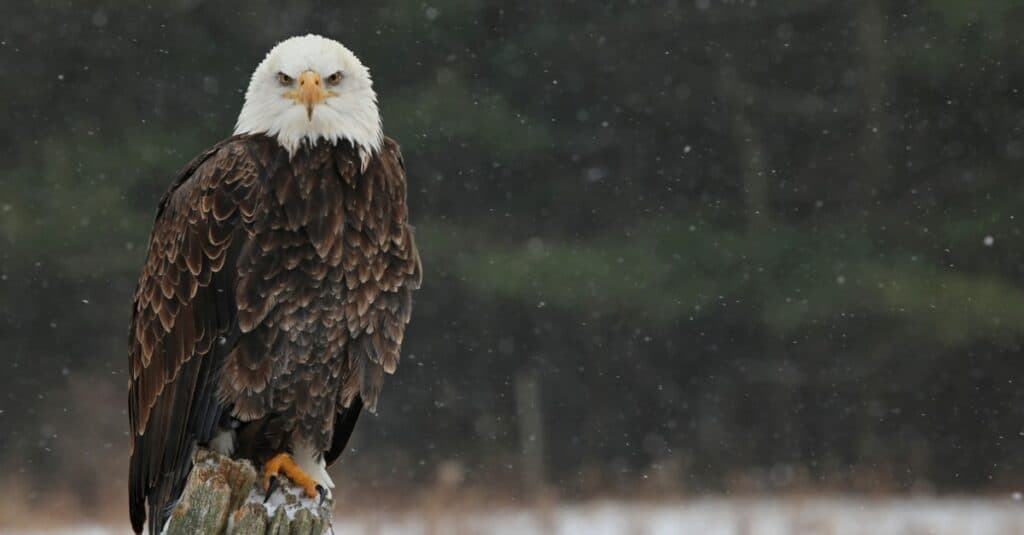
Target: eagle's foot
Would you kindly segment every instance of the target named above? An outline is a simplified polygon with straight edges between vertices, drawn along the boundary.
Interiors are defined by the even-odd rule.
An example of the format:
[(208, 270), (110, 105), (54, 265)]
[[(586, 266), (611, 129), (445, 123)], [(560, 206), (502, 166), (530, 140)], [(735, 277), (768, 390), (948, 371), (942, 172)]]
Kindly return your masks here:
[(274, 492), (279, 488), (280, 484), (280, 479), (276, 476), (271, 476), (268, 483), (265, 477), (264, 491), (265, 489), (264, 503), (266, 503)]
[(307, 496), (311, 498), (320, 495), (319, 485), (294, 462), (288, 453), (279, 453), (264, 464), (263, 488), (266, 492), (266, 499), (272, 494), (278, 485), (278, 476), (283, 475), (289, 479), (296, 485), (302, 488)]

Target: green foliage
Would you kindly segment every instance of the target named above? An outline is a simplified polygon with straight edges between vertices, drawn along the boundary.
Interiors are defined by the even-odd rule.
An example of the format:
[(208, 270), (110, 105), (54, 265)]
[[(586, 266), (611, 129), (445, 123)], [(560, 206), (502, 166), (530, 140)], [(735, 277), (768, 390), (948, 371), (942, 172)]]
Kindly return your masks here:
[[(57, 457), (54, 439), (90, 445), (94, 460), (125, 441), (119, 436), (97, 441), (86, 421), (123, 421), (123, 395), (98, 405), (75, 398), (75, 392), (124, 388), (124, 335), (131, 295), (157, 200), (189, 158), (231, 132), (249, 74), (269, 46), (286, 36), (313, 31), (337, 37), (368, 61), (378, 88), (386, 133), (401, 142), (410, 178), (409, 200), (426, 269), (401, 368), (385, 390), (380, 419), (361, 441), (394, 444), (394, 449), (363, 448), (366, 461), (348, 467), (382, 478), (432, 479), (432, 461), (464, 461), (478, 482), (506, 476), (517, 447), (513, 378), (525, 370), (542, 376), (552, 479), (576, 490), (588, 466), (624, 485), (660, 467), (685, 467), (664, 477), (701, 490), (725, 487), (729, 474), (792, 463), (823, 481), (851, 485), (916, 458), (915, 471), (890, 469), (895, 485), (918, 488), (915, 478), (961, 490), (1024, 474), (1016, 444), (990, 436), (1016, 437), (1021, 417), (1019, 347), (1024, 328), (1019, 173), (1022, 161), (1019, 82), (1024, 76), (1017, 37), (1024, 29), (1020, 0), (893, 2), (528, 2), (517, 4), (469, 0), (363, 5), (297, 1), (281, 3), (141, 2), (12, 3), (4, 6), (0, 50), (9, 77), (0, 91), (8, 116), (0, 127), (0, 332), (10, 373), (0, 374), (0, 426), (0, 450), (22, 452), (39, 472), (76, 461)], [(862, 20), (880, 20), (882, 42), (869, 42)]]
[(991, 340), (1010, 346), (1024, 339), (1024, 291), (997, 277), (968, 275), (924, 264), (920, 257), (908, 251), (885, 263), (875, 260), (885, 252), (871, 247), (870, 240), (843, 227), (823, 229), (810, 234), (797, 227), (778, 228), (762, 233), (743, 233), (720, 228), (701, 228), (688, 221), (663, 221), (638, 225), (627, 237), (583, 243), (548, 243), (533, 239), (523, 244), (494, 246), (487, 237), (440, 226), (420, 229), (429, 263), (453, 259), (461, 280), (483, 294), (566, 308), (577, 314), (589, 312), (641, 314), (650, 322), (669, 322), (718, 312), (715, 307), (733, 304), (750, 314), (741, 321), (759, 321), (778, 336), (795, 336), (818, 321), (835, 322), (844, 317), (864, 314), (882, 316), (899, 330), (949, 346), (963, 346), (979, 340)]
[(388, 129), (406, 140), (407, 150), (422, 151), (439, 145), (472, 146), (474, 150), (500, 160), (530, 158), (538, 152), (552, 149), (553, 140), (547, 129), (537, 121), (516, 110), (499, 94), (474, 93), (459, 77), (457, 72), (442, 66), (427, 86), (405, 90), (388, 98), (382, 105), (388, 119)]
[(1024, 2), (1017, 0), (1008, 0), (988, 2), (965, 2), (957, 0), (928, 0), (924, 6), (941, 14), (944, 22), (951, 27), (957, 29), (976, 25), (980, 25), (983, 31), (1004, 31), (1013, 27), (1013, 21), (1008, 17), (1015, 13), (1019, 13), (1024, 6)]
[(185, 163), (178, 152), (167, 149), (179, 143), (180, 136), (133, 130), (114, 136), (101, 137), (94, 134), (51, 138), (43, 147), (14, 164), (0, 185), (0, 199), (8, 199), (0, 213), (0, 232), (11, 260), (10, 268), (20, 265), (21, 269), (45, 259), (64, 278), (86, 273), (102, 276), (126, 276), (137, 268), (141, 260), (139, 249), (144, 249), (146, 242), (141, 230), (151, 226), (157, 195), (163, 191), (174, 172)]

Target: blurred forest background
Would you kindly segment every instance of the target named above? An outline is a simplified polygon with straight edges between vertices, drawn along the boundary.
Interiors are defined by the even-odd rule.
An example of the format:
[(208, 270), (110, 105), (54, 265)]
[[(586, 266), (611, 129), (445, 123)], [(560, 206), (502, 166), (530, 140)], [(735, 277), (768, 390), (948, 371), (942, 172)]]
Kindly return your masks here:
[(193, 155), (230, 134), (251, 71), (273, 44), (288, 36), (315, 31), (347, 43), (373, 70), (386, 132), (403, 145), (425, 274), (398, 374), (386, 385), (378, 415), (363, 419), (336, 477), (350, 500), (410, 495), (439, 486), (515, 498), (545, 487), (562, 497), (824, 490), (867, 492), (984, 492), (1013, 488), (1024, 475), (1024, 274), (1022, 165), (1024, 161), (1024, 2), (1016, 0), (772, 0), (546, 1), (445, 0), (356, 3), (111, 1), (4, 2), (0, 10), (0, 103), (0, 466), (0, 484), (32, 503), (59, 489), (85, 509), (124, 495), (127, 468), (126, 343), (130, 301), (157, 201), (175, 174)]

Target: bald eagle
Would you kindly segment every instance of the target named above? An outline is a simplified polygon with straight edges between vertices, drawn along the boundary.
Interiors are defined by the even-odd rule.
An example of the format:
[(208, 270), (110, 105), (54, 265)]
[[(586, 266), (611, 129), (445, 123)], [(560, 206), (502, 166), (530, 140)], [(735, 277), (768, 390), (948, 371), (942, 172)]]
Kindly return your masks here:
[(396, 371), (403, 334), (411, 313), (411, 293), (421, 285), (421, 264), (408, 220), (404, 166), (398, 144), (384, 136), (369, 71), (351, 51), (332, 39), (309, 35), (285, 40), (273, 48), (253, 73), (233, 136), (213, 146), (186, 165), (160, 201), (135, 295), (129, 338), (129, 419), (131, 424), (129, 502), (131, 526), (140, 534), (149, 511), (149, 532), (159, 533), (182, 490), (191, 466), (191, 452), (198, 444), (262, 466), (264, 487), (270, 489), (284, 475), (312, 497), (334, 487), (326, 469), (344, 449), (362, 408), (374, 409), (385, 375)]

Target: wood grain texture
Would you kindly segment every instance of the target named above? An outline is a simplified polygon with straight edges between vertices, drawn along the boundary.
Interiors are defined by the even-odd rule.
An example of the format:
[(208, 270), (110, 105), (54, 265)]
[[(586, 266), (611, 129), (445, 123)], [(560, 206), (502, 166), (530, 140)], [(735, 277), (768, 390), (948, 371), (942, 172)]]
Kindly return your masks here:
[(233, 460), (225, 456), (200, 448), (193, 457), (194, 468), (189, 476), (180, 500), (169, 517), (166, 530), (166, 535), (221, 535), (230, 530), (233, 535), (320, 535), (330, 528), (334, 501), (329, 497), (321, 503), (316, 499), (303, 499), (299, 488), (290, 489), (264, 504), (257, 474), (252, 464), (245, 460)]

